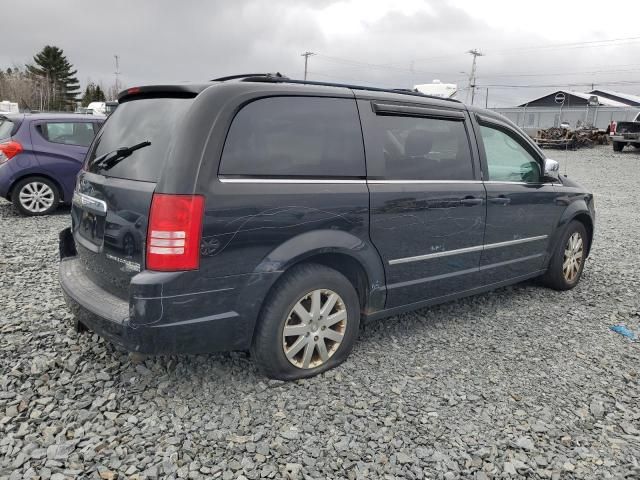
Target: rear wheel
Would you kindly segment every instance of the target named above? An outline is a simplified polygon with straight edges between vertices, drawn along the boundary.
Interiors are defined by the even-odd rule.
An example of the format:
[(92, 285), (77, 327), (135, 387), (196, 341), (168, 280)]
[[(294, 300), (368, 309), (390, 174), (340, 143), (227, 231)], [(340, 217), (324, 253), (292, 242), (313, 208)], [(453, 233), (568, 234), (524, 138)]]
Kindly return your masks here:
[(357, 337), (359, 327), (360, 307), (358, 295), (348, 279), (335, 270), (317, 264), (308, 264), (295, 267), (282, 279), (268, 298), (261, 314), (253, 341), (252, 354), (259, 368), (269, 377), (284, 380), (290, 380), (313, 376), (336, 366), (343, 362), (351, 351)]
[(59, 194), (57, 186), (49, 179), (42, 177), (28, 177), (19, 181), (12, 190), (11, 197), (13, 203), (16, 209), (23, 215), (35, 216), (46, 215), (52, 212), (58, 207), (59, 199)]
[(549, 264), (549, 268), (543, 278), (543, 282), (549, 287), (558, 290), (568, 290), (574, 288), (578, 283), (581, 277), (590, 240), (587, 235), (586, 229), (582, 223), (574, 220), (569, 224), (553, 254)]
[(613, 150), (617, 152), (619, 152), (623, 150), (625, 144), (624, 142), (614, 141), (613, 142)]

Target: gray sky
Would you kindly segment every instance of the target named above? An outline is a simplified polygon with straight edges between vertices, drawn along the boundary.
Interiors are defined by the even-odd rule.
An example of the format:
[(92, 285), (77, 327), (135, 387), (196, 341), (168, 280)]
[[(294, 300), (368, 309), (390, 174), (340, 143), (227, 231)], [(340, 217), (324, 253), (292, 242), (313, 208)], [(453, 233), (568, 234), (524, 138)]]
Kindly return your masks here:
[[(235, 73), (279, 71), (291, 77), (302, 78), (304, 61), (300, 54), (307, 50), (318, 53), (309, 62), (309, 79), (404, 88), (438, 79), (467, 86), (472, 57), (466, 51), (476, 47), (486, 54), (478, 59), (478, 85), (489, 86), (489, 106), (518, 104), (566, 85), (581, 92), (591, 88), (578, 83), (593, 83), (600, 88), (640, 94), (640, 33), (637, 24), (640, 13), (640, 2), (564, 1), (537, 0), (533, 2), (453, 0), (342, 0), (234, 0), (225, 1), (169, 0), (111, 0), (105, 3), (85, 0), (23, 0), (11, 3), (11, 21), (3, 22), (3, 45), (0, 49), (0, 68), (26, 63), (46, 44), (60, 46), (77, 70), (83, 86), (90, 79), (108, 86), (114, 83), (114, 54), (120, 55), (121, 82), (127, 86), (169, 82), (200, 81)], [(485, 88), (477, 93), (476, 102), (484, 105)], [(546, 85), (534, 88), (511, 88), (504, 85)]]

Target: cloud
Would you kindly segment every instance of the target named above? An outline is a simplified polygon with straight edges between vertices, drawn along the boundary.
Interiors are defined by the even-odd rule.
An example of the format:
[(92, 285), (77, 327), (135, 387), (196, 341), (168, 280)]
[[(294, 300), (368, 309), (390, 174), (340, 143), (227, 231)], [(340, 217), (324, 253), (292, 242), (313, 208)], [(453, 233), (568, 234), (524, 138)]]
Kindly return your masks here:
[[(572, 4), (539, 0), (536, 9), (523, 9), (518, 3), (460, 0), (439, 1), (343, 0), (298, 1), (294, 0), (181, 1), (164, 0), (92, 2), (84, 0), (58, 0), (54, 2), (21, 1), (11, 6), (12, 16), (25, 21), (3, 23), (4, 47), (0, 53), (0, 68), (28, 62), (44, 45), (53, 44), (63, 48), (83, 84), (89, 79), (109, 85), (114, 82), (114, 53), (120, 56), (121, 81), (126, 85), (204, 80), (233, 73), (279, 71), (300, 79), (303, 74), (302, 52), (310, 50), (319, 54), (310, 59), (310, 79), (353, 82), (393, 87), (407, 87), (437, 79), (466, 85), (472, 58), (466, 51), (478, 47), (487, 55), (478, 59), (478, 85), (489, 85), (490, 104), (517, 104), (540, 95), (556, 87), (511, 88), (504, 85), (544, 85), (592, 82), (603, 87), (636, 93), (640, 85), (606, 86), (607, 82), (636, 80), (640, 64), (633, 58), (639, 42), (629, 41), (586, 47), (543, 49), (543, 45), (597, 40), (632, 36), (640, 8), (633, 6), (626, 17), (607, 24), (593, 13), (602, 10), (601, 4), (583, 2), (578, 10)], [(573, 87), (584, 91), (587, 86)]]

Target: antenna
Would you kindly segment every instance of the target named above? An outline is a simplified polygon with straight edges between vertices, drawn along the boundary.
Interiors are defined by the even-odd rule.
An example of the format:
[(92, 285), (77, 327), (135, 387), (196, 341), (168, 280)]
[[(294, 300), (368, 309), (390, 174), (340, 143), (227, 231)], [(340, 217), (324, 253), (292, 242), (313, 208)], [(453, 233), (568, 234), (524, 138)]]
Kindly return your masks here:
[(119, 77), (120, 73), (119, 68), (119, 55), (114, 55), (115, 61), (115, 65), (116, 69), (114, 73), (115, 75), (115, 85), (116, 95), (118, 91), (119, 93)]

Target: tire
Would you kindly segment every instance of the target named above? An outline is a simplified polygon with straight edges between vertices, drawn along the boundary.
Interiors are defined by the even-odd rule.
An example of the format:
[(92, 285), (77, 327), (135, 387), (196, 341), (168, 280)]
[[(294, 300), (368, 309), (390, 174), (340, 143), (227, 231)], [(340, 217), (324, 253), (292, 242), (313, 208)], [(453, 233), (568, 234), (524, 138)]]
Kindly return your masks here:
[[(360, 302), (356, 291), (347, 278), (335, 270), (316, 264), (305, 264), (291, 268), (276, 285), (264, 304), (254, 335), (251, 353), (259, 369), (268, 377), (281, 380), (292, 380), (314, 376), (338, 365), (344, 361), (351, 351), (358, 335), (360, 316)], [(331, 308), (325, 315), (320, 307)], [(284, 337), (285, 325), (291, 334)]]
[(58, 187), (50, 180), (46, 178), (33, 176), (22, 179), (12, 188), (11, 199), (17, 211), (23, 215), (28, 216), (40, 216), (49, 214), (58, 208), (60, 197)]
[[(578, 283), (581, 277), (585, 262), (590, 240), (585, 227), (581, 222), (575, 220), (570, 222), (561, 238), (552, 255), (547, 272), (542, 277), (543, 284), (553, 289), (562, 291), (574, 288)], [(580, 251), (580, 257), (578, 263), (569, 262), (565, 270), (565, 264), (568, 260), (568, 255), (577, 255)], [(578, 244), (578, 238), (582, 243)], [(568, 253), (570, 249), (572, 253)]]
[(625, 142), (613, 141), (613, 151), (620, 152), (622, 151), (625, 145)]

